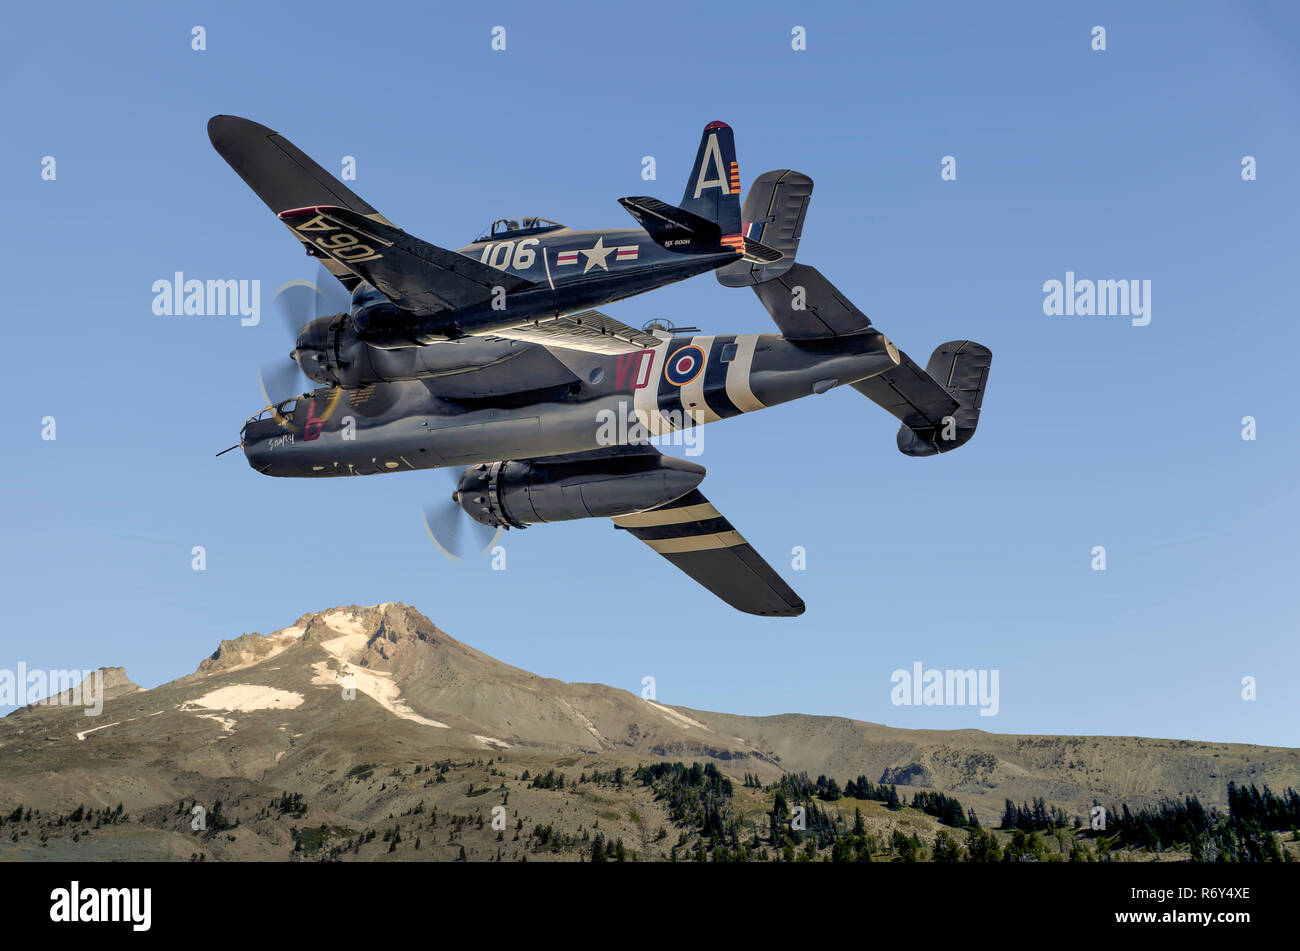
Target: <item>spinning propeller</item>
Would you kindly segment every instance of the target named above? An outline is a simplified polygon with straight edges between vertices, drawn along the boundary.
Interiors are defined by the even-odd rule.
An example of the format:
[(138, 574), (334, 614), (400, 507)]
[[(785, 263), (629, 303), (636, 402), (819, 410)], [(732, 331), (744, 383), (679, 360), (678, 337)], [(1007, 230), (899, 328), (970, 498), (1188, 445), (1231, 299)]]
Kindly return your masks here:
[(458, 488), (463, 470), (440, 469), (450, 480), (449, 490), (443, 495), (443, 500), (426, 506), (424, 513), (425, 527), (432, 541), (445, 556), (453, 560), (462, 560), (468, 555), (479, 555), (488, 552), (494, 545), (502, 530), (479, 522), (471, 517), (454, 498), (452, 493)]
[(276, 292), (275, 302), (290, 339), (294, 341), (294, 348), (287, 361), (282, 359), (266, 363), (259, 369), (259, 385), (267, 406), (275, 406), (287, 399), (315, 387), (316, 383), (308, 379), (295, 358), (298, 340), (307, 324), (315, 318), (349, 313), (351, 305), (351, 296), (325, 268), (321, 265), (315, 282), (300, 280), (287, 283)]

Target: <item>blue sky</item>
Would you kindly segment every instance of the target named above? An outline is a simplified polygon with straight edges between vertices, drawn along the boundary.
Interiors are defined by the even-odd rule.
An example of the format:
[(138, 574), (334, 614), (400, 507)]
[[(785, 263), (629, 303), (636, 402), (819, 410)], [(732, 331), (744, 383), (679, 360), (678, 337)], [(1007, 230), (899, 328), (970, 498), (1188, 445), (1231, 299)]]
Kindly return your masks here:
[[(653, 675), (661, 702), (747, 714), (828, 713), (912, 728), (1143, 735), (1300, 746), (1297, 473), (1295, 390), (1300, 17), (1285, 4), (950, 4), (898, 9), (809, 2), (796, 5), (366, 4), (29, 5), (9, 11), (0, 49), (6, 144), (0, 155), (9, 412), (3, 414), (0, 667), (122, 665), (146, 687), (187, 673), (223, 638), (286, 626), (302, 613), (339, 604), (405, 600), (461, 641), (544, 676), (637, 689)], [(799, 259), (818, 268), (920, 363), (940, 341), (971, 337), (995, 353), (979, 434), (957, 453), (917, 461), (895, 451), (895, 420), (848, 388), (712, 426), (704, 432), (705, 492), (808, 601), (807, 615), (792, 622), (739, 615), (602, 520), (535, 527), (507, 538), (507, 571), (445, 560), (425, 537), (419, 510), (447, 484), (436, 472), (314, 482), (260, 478), (236, 452), (215, 460), (259, 403), (255, 369), (287, 348), (270, 303), (276, 286), (314, 274), (293, 240), (209, 146), (204, 126), (213, 113), (245, 115), (279, 130), (330, 169), (356, 156), (355, 190), (406, 230), (445, 247), (464, 245), (496, 216), (531, 212), (579, 227), (626, 226), (618, 196), (647, 193), (677, 201), (704, 123), (721, 118), (734, 126), (744, 184), (769, 168), (796, 167), (817, 181)], [(721, 287), (708, 275), (607, 308), (628, 324), (662, 316), (712, 332), (772, 332), (751, 292)], [(262, 281), (264, 321), (251, 329), (232, 317), (155, 317), (151, 285), (174, 274)], [(918, 661), (929, 667), (999, 670), (1000, 712), (890, 704), (890, 673)], [(1087, 278), (1151, 280), (1151, 322), (1043, 315), (1043, 283), (1070, 271)], [(957, 158), (957, 181), (940, 181), (941, 156)], [(657, 181), (641, 181), (641, 156), (656, 156)], [(1241, 180), (1242, 156), (1256, 156), (1258, 181)], [(807, 571), (789, 570), (793, 546), (807, 548)], [(207, 571), (190, 570), (192, 546), (207, 548)], [(1107, 28), (1107, 51), (1090, 49), (1092, 26)], [(207, 28), (207, 50), (190, 49), (193, 25)], [(490, 50), (493, 26), (506, 27), (507, 50)], [(42, 417), (57, 418), (57, 440), (40, 439)], [(1106, 546), (1107, 571), (1090, 570), (1095, 545)], [(793, 26), (807, 28), (807, 50), (790, 49)], [(1257, 677), (1258, 700), (1240, 698), (1244, 676)], [(1257, 418), (1258, 439), (1240, 438), (1246, 415)], [(45, 155), (57, 160), (55, 181), (40, 178)]]

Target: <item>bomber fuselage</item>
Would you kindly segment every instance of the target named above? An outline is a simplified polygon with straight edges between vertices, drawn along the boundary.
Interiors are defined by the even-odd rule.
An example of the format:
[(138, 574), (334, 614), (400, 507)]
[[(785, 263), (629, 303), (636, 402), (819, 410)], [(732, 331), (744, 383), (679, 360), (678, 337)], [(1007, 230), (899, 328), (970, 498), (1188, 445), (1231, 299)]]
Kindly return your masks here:
[[(425, 379), (380, 383), (358, 390), (322, 388), (249, 419), (240, 437), (249, 465), (268, 476), (330, 477), (544, 457), (645, 441), (865, 379), (899, 365), (898, 351), (882, 334), (872, 331), (818, 341), (789, 341), (777, 334), (666, 336), (658, 346), (617, 356), (522, 344), (514, 356), (497, 353), (498, 384), (481, 369)], [(501, 347), (499, 340), (435, 346), (464, 348), (466, 362), (474, 365), (478, 347)], [(527, 390), (507, 385), (509, 379), (530, 381)], [(515, 359), (521, 372), (510, 373)]]

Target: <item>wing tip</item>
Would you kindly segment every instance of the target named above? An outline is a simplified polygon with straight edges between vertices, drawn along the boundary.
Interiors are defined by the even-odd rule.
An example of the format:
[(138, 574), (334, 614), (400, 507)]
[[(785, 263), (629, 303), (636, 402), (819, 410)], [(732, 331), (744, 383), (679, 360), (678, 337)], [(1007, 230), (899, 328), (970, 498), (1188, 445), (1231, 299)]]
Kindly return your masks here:
[(269, 136), (277, 135), (275, 131), (252, 120), (232, 115), (216, 114), (209, 119), (206, 127), (209, 138), (213, 145), (219, 148), (223, 145), (228, 144), (240, 137), (263, 134)]
[(797, 617), (803, 615), (806, 610), (806, 604), (801, 600), (795, 605), (790, 605), (787, 609), (771, 611), (751, 610), (737, 606), (741, 611), (758, 616), (777, 617)]

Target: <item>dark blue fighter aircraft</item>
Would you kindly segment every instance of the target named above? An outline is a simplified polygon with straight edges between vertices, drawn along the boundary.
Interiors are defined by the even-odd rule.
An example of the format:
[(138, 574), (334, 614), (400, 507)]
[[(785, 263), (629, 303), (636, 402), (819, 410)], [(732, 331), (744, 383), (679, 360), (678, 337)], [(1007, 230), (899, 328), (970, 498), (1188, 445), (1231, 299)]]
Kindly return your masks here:
[[(261, 125), (239, 117), (215, 116), (207, 129), (214, 147), (307, 248), (353, 293), (352, 323), (358, 337), (371, 347), (392, 349), (426, 345), (467, 336), (509, 336), (511, 328), (522, 328), (529, 338), (547, 323), (744, 260), (759, 263), (779, 262), (782, 254), (742, 234), (739, 173), (732, 129), (722, 121), (705, 126), (680, 207), (647, 197), (625, 197), (619, 201), (642, 227), (579, 231), (540, 217), (502, 218), (473, 243), (452, 252), (404, 232), (348, 190), (339, 190), (337, 203), (292, 208), (288, 184), (320, 167), (280, 135)], [(648, 338), (627, 341), (648, 345)]]

